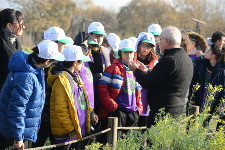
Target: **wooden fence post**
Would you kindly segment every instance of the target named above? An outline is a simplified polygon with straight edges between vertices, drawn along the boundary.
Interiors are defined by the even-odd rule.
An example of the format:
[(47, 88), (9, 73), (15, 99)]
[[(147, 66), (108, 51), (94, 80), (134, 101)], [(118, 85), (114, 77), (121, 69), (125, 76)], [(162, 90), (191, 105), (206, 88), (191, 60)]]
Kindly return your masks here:
[(193, 105), (191, 107), (191, 112), (190, 110), (191, 114), (192, 114), (196, 116), (199, 114), (199, 106)]
[(107, 137), (108, 144), (109, 144), (113, 146), (113, 150), (117, 149), (116, 148), (117, 138), (117, 132), (118, 122), (118, 118), (116, 117), (108, 117), (108, 128), (111, 128), (111, 131), (108, 132)]

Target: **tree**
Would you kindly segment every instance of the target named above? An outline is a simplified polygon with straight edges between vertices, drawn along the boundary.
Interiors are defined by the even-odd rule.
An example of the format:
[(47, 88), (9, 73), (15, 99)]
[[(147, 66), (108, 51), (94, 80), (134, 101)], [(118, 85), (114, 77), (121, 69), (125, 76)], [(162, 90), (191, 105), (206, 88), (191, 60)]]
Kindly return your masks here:
[(58, 26), (62, 28), (67, 32), (71, 28), (76, 17), (77, 12), (76, 9), (76, 4), (71, 0), (41, 0), (43, 1), (37, 0), (11, 0), (12, 3), (16, 4), (20, 10), (24, 13), (25, 17), (26, 32), (30, 32), (35, 43), (35, 44), (39, 43), (42, 39), (44, 31), (46, 31), (49, 27), (54, 26)]

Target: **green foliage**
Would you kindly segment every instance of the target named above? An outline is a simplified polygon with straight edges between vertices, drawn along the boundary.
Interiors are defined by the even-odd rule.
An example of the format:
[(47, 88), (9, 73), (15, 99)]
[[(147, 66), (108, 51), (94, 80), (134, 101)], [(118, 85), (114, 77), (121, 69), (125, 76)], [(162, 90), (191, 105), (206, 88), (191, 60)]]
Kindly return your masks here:
[[(204, 122), (207, 118), (207, 115), (210, 111), (210, 107), (215, 98), (216, 94), (222, 91), (222, 86), (214, 86), (210, 85), (206, 88), (208, 89), (208, 94), (206, 100), (205, 107), (204, 111), (194, 118), (189, 119), (184, 115), (177, 118), (173, 118), (170, 114), (166, 114), (162, 108), (156, 118), (156, 124), (143, 133), (140, 131), (132, 131), (121, 139), (118, 140), (116, 150), (134, 150), (142, 148), (152, 150), (196, 150), (209, 149), (218, 150), (225, 149), (225, 136), (222, 131), (225, 126), (221, 126), (220, 130), (215, 132), (215, 134), (210, 134), (212, 126), (212, 124), (209, 124), (209, 127), (204, 127)], [(95, 145), (93, 146), (89, 146), (89, 149), (97, 149), (105, 146), (99, 145)], [(149, 142), (150, 141), (147, 147), (143, 147), (142, 144), (146, 138)], [(195, 93), (199, 88), (199, 84), (194, 86)]]
[(85, 146), (85, 150), (96, 150), (101, 148), (103, 150), (111, 150), (111, 147), (107, 144), (103, 146), (103, 144), (99, 143), (93, 143), (93, 144)]
[(25, 46), (24, 48), (24, 52), (25, 51), (29, 53), (32, 53), (33, 52), (29, 47)]

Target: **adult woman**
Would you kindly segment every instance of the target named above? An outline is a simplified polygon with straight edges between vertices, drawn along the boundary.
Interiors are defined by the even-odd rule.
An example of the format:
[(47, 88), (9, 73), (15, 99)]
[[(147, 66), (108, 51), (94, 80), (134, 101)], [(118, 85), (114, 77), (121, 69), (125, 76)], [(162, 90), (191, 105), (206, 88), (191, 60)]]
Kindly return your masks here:
[(10, 58), (16, 51), (21, 50), (21, 46), (18, 40), (17, 41), (17, 37), (22, 35), (23, 31), (25, 28), (24, 23), (23, 25), (24, 20), (24, 16), (20, 11), (12, 9), (6, 8), (8, 9), (5, 9), (0, 12), (0, 65), (1, 63), (0, 72), (0, 91), (4, 83), (9, 72), (8, 69), (8, 63)]
[[(189, 93), (189, 100), (191, 104), (194, 104), (200, 107), (200, 111), (203, 111), (205, 108), (205, 103), (207, 103), (208, 87), (210, 84), (214, 87), (215, 86), (223, 85), (224, 81), (223, 70), (221, 63), (222, 57), (223, 59), (222, 53), (220, 49), (220, 47), (215, 44), (211, 44), (213, 45), (205, 52), (205, 57), (203, 56), (197, 58), (195, 62), (194, 73)], [(222, 98), (223, 94), (221, 91), (220, 93), (216, 93), (215, 98), (213, 102), (209, 113), (212, 114), (217, 111), (215, 109), (219, 106), (221, 98)], [(192, 91), (193, 86), (197, 84), (198, 82), (200, 85), (200, 87), (197, 92), (194, 93), (194, 96), (191, 96), (194, 91)], [(204, 122), (205, 127), (209, 126), (209, 122), (211, 118), (212, 117), (208, 117)]]

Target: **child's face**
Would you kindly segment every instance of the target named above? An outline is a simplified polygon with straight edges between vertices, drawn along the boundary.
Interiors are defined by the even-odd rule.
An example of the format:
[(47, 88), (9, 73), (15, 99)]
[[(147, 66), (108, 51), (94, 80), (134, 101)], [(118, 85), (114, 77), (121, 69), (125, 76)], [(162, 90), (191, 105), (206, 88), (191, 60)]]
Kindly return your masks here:
[(102, 45), (104, 37), (104, 35), (96, 34), (91, 35), (93, 36), (95, 42), (100, 46)]
[(61, 42), (58, 42), (58, 50), (61, 54), (62, 53), (66, 46), (66, 44)]
[(189, 41), (191, 41), (190, 44), (190, 49), (192, 50), (196, 48), (196, 42), (192, 40)]
[(75, 62), (75, 66), (74, 70), (77, 72), (79, 72), (80, 71), (83, 64), (83, 61), (79, 60)]
[(129, 62), (133, 61), (134, 57), (134, 52), (132, 51), (121, 51), (122, 61), (124, 64), (128, 65), (129, 63)]
[(150, 43), (145, 42), (141, 42), (140, 47), (140, 52), (141, 56), (145, 57), (149, 54), (153, 47)]

